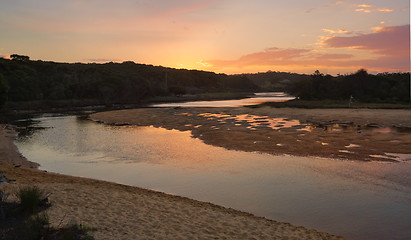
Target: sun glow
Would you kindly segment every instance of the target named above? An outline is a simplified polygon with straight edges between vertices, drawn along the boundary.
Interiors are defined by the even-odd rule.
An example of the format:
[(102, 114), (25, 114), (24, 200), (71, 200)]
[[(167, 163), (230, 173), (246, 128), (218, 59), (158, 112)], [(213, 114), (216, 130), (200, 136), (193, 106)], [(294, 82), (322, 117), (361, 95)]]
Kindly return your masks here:
[[(103, 1), (98, 5), (85, 1), (81, 2), (69, 0), (50, 2), (46, 0), (41, 6), (27, 0), (19, 4), (15, 1), (1, 1), (0, 6), (0, 26), (4, 33), (0, 39), (0, 57), (7, 57), (11, 54), (16, 53), (27, 55), (34, 59), (68, 62), (119, 62), (126, 61), (171, 67), (233, 73), (265, 71), (269, 70), (302, 71), (311, 71), (312, 65), (325, 66), (330, 69), (346, 68), (347, 63), (341, 57), (353, 55), (362, 61), (352, 67), (354, 72), (360, 65), (373, 70), (377, 55), (370, 59), (363, 58), (365, 50), (350, 46), (339, 47), (339, 52), (335, 53), (335, 47), (326, 46), (328, 42), (336, 36), (347, 37), (339, 41), (352, 41), (372, 33), (380, 33), (391, 27), (409, 26), (409, 8), (404, 11), (395, 11), (404, 7), (409, 1), (403, 0), (387, 2), (382, 5), (364, 3), (351, 5), (346, 1), (337, 1), (322, 7), (313, 7), (312, 1), (303, 1), (298, 6), (285, 2), (279, 5), (271, 1), (253, 3), (244, 0), (232, 1), (199, 0), (187, 1), (137, 1), (119, 0), (115, 3), (111, 1)], [(402, 56), (391, 55), (375, 65), (386, 66), (404, 71), (409, 71), (409, 59), (401, 58)], [(384, 45), (384, 52), (389, 47), (397, 49), (398, 42), (409, 42), (409, 36), (402, 30), (384, 36), (395, 44)], [(370, 44), (374, 41), (371, 36), (368, 40)], [(328, 64), (324, 63), (324, 58), (328, 59)], [(372, 27), (379, 31), (371, 32)], [(388, 28), (381, 28), (382, 24)]]

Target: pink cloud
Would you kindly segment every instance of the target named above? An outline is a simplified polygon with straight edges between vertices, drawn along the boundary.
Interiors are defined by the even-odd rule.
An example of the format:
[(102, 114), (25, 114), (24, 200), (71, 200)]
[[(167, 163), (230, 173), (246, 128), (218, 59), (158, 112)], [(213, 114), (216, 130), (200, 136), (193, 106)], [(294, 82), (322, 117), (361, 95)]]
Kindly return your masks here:
[(309, 52), (311, 50), (299, 49), (282, 49), (273, 47), (265, 50), (265, 51), (248, 54), (243, 56), (236, 60), (215, 60), (207, 61), (213, 65), (237, 66), (260, 65), (281, 64), (292, 61), (296, 59), (304, 57), (304, 53)]
[(241, 62), (247, 64), (263, 63), (270, 62), (275, 63), (279, 61), (287, 61), (298, 58), (303, 57), (304, 53), (310, 52), (308, 51), (310, 50), (300, 49), (291, 49), (293, 48), (285, 49), (274, 48), (270, 48), (265, 50), (266, 51), (254, 53), (243, 56), (238, 60)]
[(405, 26), (386, 27), (382, 27), (378, 28), (376, 32), (368, 34), (363, 34), (355, 36), (335, 37), (331, 37), (327, 39), (322, 42), (327, 46), (333, 48), (350, 48), (367, 51), (378, 54), (389, 56), (400, 56), (409, 58), (410, 54), (410, 25), (403, 25)]
[(238, 59), (234, 60), (211, 60), (207, 62), (214, 66), (233, 67), (238, 67), (240, 68), (250, 66), (274, 66), (297, 65), (327, 65), (336, 60), (340, 60), (349, 59), (354, 56), (350, 54), (336, 54), (318, 53), (311, 49), (300, 49), (292, 48), (284, 49), (273, 47), (274, 48), (269, 48), (264, 51), (260, 52), (253, 53), (242, 56)]
[[(410, 71), (410, 35), (409, 25), (404, 26), (390, 27), (381, 27), (376, 29), (374, 33), (355, 35), (357, 36), (331, 37), (323, 41), (325, 47), (334, 48), (343, 50), (348, 49), (352, 54), (346, 53), (328, 53), (323, 51), (319, 52), (314, 49), (303, 49), (291, 48), (287, 49), (275, 48), (269, 48), (264, 51), (248, 54), (234, 60), (211, 60), (206, 62), (217, 68), (228, 68), (232, 69), (236, 68), (240, 69), (265, 68), (273, 70), (278, 66), (294, 68), (297, 66), (304, 67), (326, 67), (330, 69), (349, 68), (355, 71), (361, 68), (366, 68), (370, 70), (379, 72), (388, 71)], [(368, 54), (364, 55), (365, 51), (370, 53), (372, 57)]]

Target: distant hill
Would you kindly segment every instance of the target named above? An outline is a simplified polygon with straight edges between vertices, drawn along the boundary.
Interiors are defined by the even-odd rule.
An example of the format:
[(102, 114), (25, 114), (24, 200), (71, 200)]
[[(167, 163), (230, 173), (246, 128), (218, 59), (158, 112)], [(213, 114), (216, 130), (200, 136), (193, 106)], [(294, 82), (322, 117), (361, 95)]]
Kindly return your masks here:
[[(245, 76), (220, 74), (204, 71), (168, 68), (160, 66), (145, 65), (132, 62), (96, 64), (73, 63), (61, 63), (41, 61), (30, 61), (29, 57), (14, 54), (12, 60), (0, 58), (0, 86), (5, 85), (3, 93), (8, 90), (7, 97), (9, 101), (15, 103), (31, 101), (41, 101), (45, 104), (48, 102), (66, 100), (75, 100), (80, 103), (87, 102), (108, 104), (119, 103), (137, 103), (144, 99), (155, 96), (179, 95), (189, 93), (221, 92), (228, 91), (255, 91), (259, 88)], [(0, 88), (0, 100), (2, 91)]]

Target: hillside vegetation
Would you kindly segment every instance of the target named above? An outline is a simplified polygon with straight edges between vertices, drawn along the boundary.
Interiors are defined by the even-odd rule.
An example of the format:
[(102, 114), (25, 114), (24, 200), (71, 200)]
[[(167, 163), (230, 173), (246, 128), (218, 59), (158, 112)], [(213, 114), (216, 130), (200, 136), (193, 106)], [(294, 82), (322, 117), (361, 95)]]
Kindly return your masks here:
[(9, 109), (27, 109), (58, 106), (63, 107), (83, 106), (101, 104), (107, 105), (118, 104), (137, 104), (154, 98), (174, 100), (169, 96), (178, 96), (186, 94), (200, 94), (211, 96), (234, 96), (226, 93), (231, 92), (284, 91), (304, 101), (342, 100), (346, 101), (351, 99), (358, 102), (389, 103), (394, 104), (410, 102), (410, 73), (384, 73), (373, 75), (362, 69), (352, 74), (333, 76), (317, 71), (312, 75), (269, 71), (264, 73), (229, 75), (197, 70), (176, 69), (135, 63), (131, 62), (98, 64), (94, 63), (62, 63), (39, 61), (31, 61), (28, 56), (13, 54), (11, 60), (0, 58), (0, 109), (5, 105)]
[(382, 73), (375, 75), (369, 74), (363, 68), (353, 74), (334, 77), (330, 75), (325, 75), (317, 71), (313, 74), (312, 74), (310, 79), (306, 79), (298, 82), (295, 82), (288, 87), (288, 92), (296, 96), (303, 100), (346, 100), (351, 99), (362, 102), (389, 103), (404, 103), (410, 101), (410, 73)]
[(31, 61), (26, 58), (15, 58), (11, 60), (0, 58), (0, 101), (4, 103), (7, 98), (10, 105), (16, 106), (25, 102), (40, 102), (45, 105), (55, 102), (64, 102), (74, 104), (111, 104), (138, 103), (142, 100), (156, 96), (179, 95), (188, 93), (193, 94), (199, 93), (233, 91), (255, 91), (259, 88), (245, 76), (235, 75), (218, 74), (211, 72), (169, 68), (158, 66), (139, 64), (132, 62), (96, 64), (71, 63), (62, 63), (39, 61)]

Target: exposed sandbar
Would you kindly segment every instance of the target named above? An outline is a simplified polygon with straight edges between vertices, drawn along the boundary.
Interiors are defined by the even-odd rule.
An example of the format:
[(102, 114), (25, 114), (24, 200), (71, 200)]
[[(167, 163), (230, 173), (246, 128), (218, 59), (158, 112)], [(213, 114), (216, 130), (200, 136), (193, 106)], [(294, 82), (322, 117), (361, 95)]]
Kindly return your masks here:
[[(393, 157), (389, 157), (387, 153), (411, 154), (411, 110), (371, 109), (307, 109), (273, 108), (268, 107), (252, 109), (253, 108), (147, 108), (123, 110), (95, 113), (90, 116), (91, 119), (109, 124), (129, 124), (133, 125), (162, 127), (172, 129), (191, 131), (193, 136), (202, 140), (206, 143), (231, 149), (246, 151), (255, 151), (278, 155), (284, 154), (370, 161), (401, 161)], [(278, 119), (274, 130), (269, 124), (274, 119)], [(251, 122), (243, 119), (251, 117), (255, 118)], [(287, 124), (294, 124), (291, 128)]]

